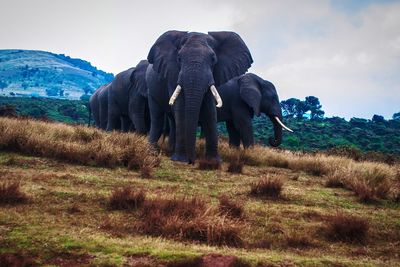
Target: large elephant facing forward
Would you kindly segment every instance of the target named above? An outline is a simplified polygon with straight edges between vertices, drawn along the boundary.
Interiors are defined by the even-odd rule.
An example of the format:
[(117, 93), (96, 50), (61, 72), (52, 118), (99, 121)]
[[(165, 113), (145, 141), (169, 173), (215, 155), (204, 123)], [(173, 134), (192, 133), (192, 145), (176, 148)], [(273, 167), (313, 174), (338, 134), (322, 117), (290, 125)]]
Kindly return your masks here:
[(145, 75), (148, 65), (147, 60), (143, 60), (138, 63), (136, 67), (131, 68), (116, 75), (109, 89), (108, 96), (108, 115), (107, 130), (110, 131), (120, 129), (126, 132), (132, 130), (140, 134), (146, 134), (150, 127), (150, 122), (147, 97), (147, 88), (145, 79)]
[[(217, 121), (215, 100), (220, 107), (222, 102), (215, 87), (226, 82), (230, 79), (245, 73), (253, 61), (249, 50), (239, 35), (233, 32), (210, 32), (206, 34), (193, 32), (175, 31), (168, 31), (159, 37), (150, 50), (148, 57), (149, 65), (146, 77), (149, 93), (149, 104), (151, 119), (151, 126), (149, 140), (151, 144), (155, 145), (160, 137), (164, 120), (164, 114), (168, 113), (171, 120), (171, 129), (170, 139), (174, 144), (174, 153), (171, 159), (193, 163), (195, 159), (195, 152), (196, 130), (199, 121), (204, 121), (204, 131), (206, 142), (206, 158), (219, 159), (217, 148), (218, 140), (216, 125)], [(172, 105), (171, 109), (168, 104)]]
[(282, 112), (278, 95), (274, 86), (271, 82), (267, 81), (252, 73), (247, 74), (234, 78), (225, 84), (220, 86), (218, 90), (224, 104), (222, 108), (217, 110), (218, 123), (225, 120), (229, 136), (229, 145), (239, 146), (242, 141), (244, 147), (246, 148), (254, 144), (254, 139), (252, 123), (252, 119), (254, 115), (259, 116), (262, 112), (269, 117), (273, 124), (274, 130), (274, 137), (269, 138), (270, 145), (275, 147), (280, 145), (282, 141), (282, 128), (292, 131), (282, 123)]

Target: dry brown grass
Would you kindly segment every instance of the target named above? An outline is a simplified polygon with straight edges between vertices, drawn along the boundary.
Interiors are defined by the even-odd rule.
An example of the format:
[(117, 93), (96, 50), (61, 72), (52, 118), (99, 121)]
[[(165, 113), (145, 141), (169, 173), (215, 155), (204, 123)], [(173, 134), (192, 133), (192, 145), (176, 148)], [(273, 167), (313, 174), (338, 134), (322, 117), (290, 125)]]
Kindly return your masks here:
[(108, 133), (92, 128), (81, 126), (71, 126), (59, 123), (49, 123), (31, 120), (21, 119), (0, 118), (0, 149), (18, 152), (25, 154), (57, 159), (67, 162), (93, 166), (113, 167), (120, 166), (128, 166), (132, 169), (142, 169), (144, 177), (151, 173), (150, 169), (158, 163), (157, 158), (151, 154), (145, 138), (131, 133), (117, 133), (119, 132)]
[(145, 200), (146, 196), (144, 192), (142, 190), (136, 191), (129, 187), (123, 187), (125, 188), (120, 188), (113, 191), (109, 199), (108, 204), (111, 209), (121, 210), (125, 209), (128, 210), (132, 210), (137, 209), (142, 206)]
[(220, 212), (229, 216), (233, 218), (242, 218), (244, 213), (244, 209), (242, 204), (236, 201), (232, 200), (233, 199), (226, 195), (224, 195), (219, 198), (219, 208)]
[(362, 202), (374, 201), (380, 199), (390, 199), (395, 200), (398, 194), (396, 190), (396, 185), (400, 180), (400, 167), (397, 165), (389, 165), (384, 163), (372, 162), (360, 162), (344, 157), (321, 154), (309, 154), (273, 149), (256, 145), (252, 149), (248, 149), (240, 152), (234, 148), (230, 148), (227, 143), (222, 142), (219, 146), (219, 150), (222, 157), (225, 161), (231, 162), (235, 162), (239, 154), (244, 164), (255, 166), (269, 166), (283, 168), (287, 168), (297, 172), (303, 172), (317, 176), (324, 176), (327, 178), (326, 183), (326, 187), (343, 187), (353, 191)]
[(195, 241), (212, 245), (242, 246), (242, 241), (240, 237), (241, 226), (238, 222), (220, 215), (203, 200), (198, 198), (179, 198), (167, 199), (159, 198), (146, 200), (139, 213), (139, 220), (137, 224), (138, 231), (148, 235), (169, 237), (179, 240), (186, 240)]
[(38, 266), (38, 264), (36, 263), (30, 258), (26, 256), (16, 253), (0, 253), (0, 266), (9, 267), (21, 267)]
[(297, 230), (292, 230), (285, 233), (284, 234), (284, 245), (288, 247), (297, 248), (305, 248), (313, 246), (313, 241), (310, 233), (296, 229)]
[(266, 198), (276, 198), (280, 197), (282, 189), (283, 189), (283, 182), (281, 178), (267, 175), (267, 176), (262, 177), (257, 183), (252, 184), (250, 194), (257, 197)]
[(17, 204), (24, 203), (28, 202), (29, 198), (25, 193), (21, 191), (20, 184), (19, 182), (2, 182), (0, 185), (0, 204)]
[(340, 212), (335, 215), (330, 217), (327, 223), (327, 234), (330, 239), (338, 241), (350, 242), (351, 243), (355, 242), (362, 243), (366, 241), (368, 233), (369, 228), (369, 224), (367, 220), (358, 216), (354, 216)]
[(328, 183), (332, 185), (342, 185), (346, 188), (353, 191), (359, 199), (363, 202), (375, 201), (375, 200), (388, 198), (395, 182), (395, 173), (391, 167), (385, 164), (380, 163), (364, 162), (360, 163), (350, 162), (348, 164), (336, 167), (338, 168), (328, 175)]

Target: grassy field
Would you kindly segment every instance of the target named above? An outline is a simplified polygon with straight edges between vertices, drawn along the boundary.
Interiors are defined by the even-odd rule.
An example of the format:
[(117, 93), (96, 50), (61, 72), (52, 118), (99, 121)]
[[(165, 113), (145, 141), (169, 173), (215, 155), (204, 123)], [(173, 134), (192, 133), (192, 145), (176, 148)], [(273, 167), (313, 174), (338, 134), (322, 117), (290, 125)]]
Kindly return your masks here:
[[(154, 155), (147, 146), (145, 138), (131, 134), (107, 133), (91, 128), (21, 119), (0, 118), (0, 265), (9, 263), (58, 266), (217, 266), (279, 266), (400, 266), (400, 166), (369, 162), (358, 162), (342, 157), (303, 154), (260, 147), (244, 152), (239, 152), (229, 148), (225, 142), (220, 143), (220, 152), (224, 162), (220, 166), (204, 161), (194, 166), (170, 161), (165, 155)], [(204, 150), (204, 143), (198, 142), (198, 154)], [(218, 169), (209, 170), (210, 166)]]

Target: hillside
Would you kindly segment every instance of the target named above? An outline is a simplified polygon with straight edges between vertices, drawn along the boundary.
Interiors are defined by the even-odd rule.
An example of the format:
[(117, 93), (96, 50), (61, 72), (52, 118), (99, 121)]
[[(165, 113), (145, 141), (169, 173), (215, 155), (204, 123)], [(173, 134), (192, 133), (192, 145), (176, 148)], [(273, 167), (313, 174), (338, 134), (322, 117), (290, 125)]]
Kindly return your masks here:
[[(220, 169), (202, 170), (208, 166), (204, 160), (195, 166), (172, 162), (165, 156), (155, 156), (148, 150), (145, 138), (123, 133), (107, 133), (91, 128), (21, 119), (0, 118), (0, 263), (21, 265), (31, 263), (56, 266), (192, 266), (239, 266), (400, 266), (398, 247), (400, 240), (400, 166), (368, 162), (359, 162), (339, 157), (295, 153), (258, 147), (241, 154), (221, 142), (219, 150), (224, 161)], [(204, 150), (204, 143), (200, 142), (197, 148), (199, 153)]]
[(103, 84), (107, 83), (112, 80), (113, 75), (99, 70), (86, 61), (79, 59), (74, 59), (64, 55), (59, 55), (43, 51), (21, 50), (0, 50), (0, 95), (11, 96), (41, 96), (71, 99), (78, 99), (86, 93), (91, 92)]
[[(285, 124), (289, 126), (295, 133), (284, 132), (284, 135), (282, 147), (291, 150), (299, 150), (310, 151), (327, 150), (334, 147), (341, 146), (346, 146), (353, 147), (364, 152), (379, 152), (400, 155), (400, 120), (384, 120), (377, 122), (370, 120), (358, 118), (353, 118), (349, 121), (338, 117), (324, 118), (315, 120), (292, 118), (284, 118)], [(265, 117), (259, 117), (253, 119), (255, 138), (264, 144), (268, 144), (268, 138), (273, 132), (272, 125), (269, 119)]]

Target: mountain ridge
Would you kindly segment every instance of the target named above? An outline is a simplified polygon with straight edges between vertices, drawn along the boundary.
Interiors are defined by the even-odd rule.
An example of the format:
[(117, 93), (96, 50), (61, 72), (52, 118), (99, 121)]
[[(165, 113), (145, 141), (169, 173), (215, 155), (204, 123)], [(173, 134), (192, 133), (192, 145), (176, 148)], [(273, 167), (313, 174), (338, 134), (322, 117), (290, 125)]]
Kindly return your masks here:
[(90, 62), (77, 58), (72, 58), (63, 54), (56, 54), (51, 52), (38, 50), (6, 49), (0, 51), (0, 94), (6, 96), (25, 96), (48, 97), (75, 100), (87, 95), (103, 84), (110, 82), (114, 77), (112, 73), (107, 73), (92, 66)]

